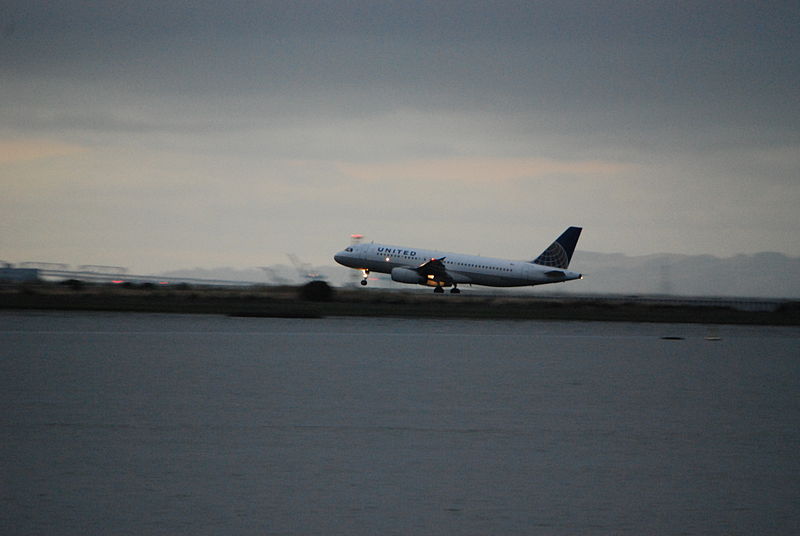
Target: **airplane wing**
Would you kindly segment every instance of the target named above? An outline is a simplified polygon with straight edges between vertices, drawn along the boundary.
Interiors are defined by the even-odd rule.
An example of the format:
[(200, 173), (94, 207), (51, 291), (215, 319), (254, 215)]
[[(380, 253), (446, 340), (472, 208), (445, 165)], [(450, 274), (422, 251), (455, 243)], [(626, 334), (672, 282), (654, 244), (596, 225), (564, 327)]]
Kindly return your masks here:
[(443, 257), (438, 259), (432, 258), (418, 266), (415, 270), (421, 275), (429, 279), (450, 283), (454, 280), (452, 277), (447, 271), (444, 264), (445, 257)]

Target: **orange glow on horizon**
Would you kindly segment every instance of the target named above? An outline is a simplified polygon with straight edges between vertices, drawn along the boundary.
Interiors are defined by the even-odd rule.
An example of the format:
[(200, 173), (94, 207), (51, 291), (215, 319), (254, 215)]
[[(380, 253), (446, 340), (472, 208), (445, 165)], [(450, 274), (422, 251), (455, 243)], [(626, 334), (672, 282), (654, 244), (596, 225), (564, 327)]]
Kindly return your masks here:
[(42, 158), (67, 156), (78, 153), (85, 152), (87, 149), (78, 145), (56, 141), (40, 139), (22, 140), (4, 140), (0, 139), (0, 164), (10, 163), (35, 160)]

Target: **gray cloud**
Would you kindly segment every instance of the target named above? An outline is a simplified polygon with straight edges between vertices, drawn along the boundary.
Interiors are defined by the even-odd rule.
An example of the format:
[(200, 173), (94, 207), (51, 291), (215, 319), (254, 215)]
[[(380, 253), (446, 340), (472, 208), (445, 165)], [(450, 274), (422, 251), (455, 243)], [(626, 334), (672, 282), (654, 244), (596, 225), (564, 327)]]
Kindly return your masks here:
[(483, 3), (375, 2), (235, 2), (221, 6), (216, 3), (109, 2), (96, 5), (65, 1), (48, 7), (24, 4), (6, 9), (17, 13), (14, 36), (4, 39), (2, 58), (5, 72), (23, 77), (50, 77), (113, 87), (145, 97), (198, 99), (200, 107), (212, 98), (229, 113), (247, 114), (251, 99), (274, 103), (274, 108), (329, 114), (377, 113), (386, 109), (481, 109), (503, 114), (537, 111), (566, 118), (552, 126), (568, 130), (573, 122), (604, 130), (634, 127), (640, 133), (717, 125), (732, 127), (770, 122), (771, 129), (793, 134), (799, 112), (794, 93), (800, 69), (798, 56), (797, 11), (784, 3), (683, 4), (626, 2)]

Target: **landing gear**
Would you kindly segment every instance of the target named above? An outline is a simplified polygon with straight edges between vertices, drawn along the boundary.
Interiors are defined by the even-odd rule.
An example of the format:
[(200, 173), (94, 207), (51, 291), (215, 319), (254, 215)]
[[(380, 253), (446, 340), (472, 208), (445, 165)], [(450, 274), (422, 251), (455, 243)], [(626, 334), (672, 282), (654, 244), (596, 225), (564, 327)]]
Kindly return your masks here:
[(363, 271), (362, 269), (362, 279), (359, 283), (363, 286), (367, 286), (368, 282), (367, 280), (369, 275), (369, 271), (368, 269), (364, 269)]
[[(451, 294), (460, 294), (460, 289), (458, 289), (456, 284), (454, 282), (453, 284), (453, 288), (449, 290)], [(444, 288), (441, 286), (436, 286), (434, 289), (434, 293), (435, 293), (439, 294), (444, 293)]]

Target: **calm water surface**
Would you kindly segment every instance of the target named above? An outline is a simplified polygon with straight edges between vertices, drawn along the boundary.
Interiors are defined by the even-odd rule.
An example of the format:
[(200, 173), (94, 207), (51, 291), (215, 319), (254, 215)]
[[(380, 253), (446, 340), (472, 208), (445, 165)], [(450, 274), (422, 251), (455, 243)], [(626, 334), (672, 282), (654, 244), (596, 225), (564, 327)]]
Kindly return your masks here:
[(800, 329), (720, 326), (718, 342), (705, 341), (709, 328), (695, 325), (330, 318), (325, 320), (241, 319), (212, 316), (0, 312), (0, 534), (800, 534)]

